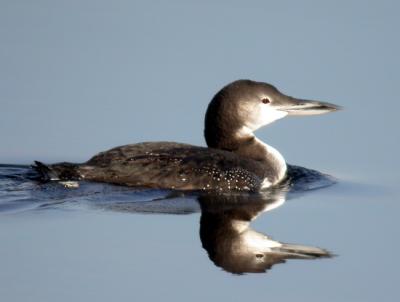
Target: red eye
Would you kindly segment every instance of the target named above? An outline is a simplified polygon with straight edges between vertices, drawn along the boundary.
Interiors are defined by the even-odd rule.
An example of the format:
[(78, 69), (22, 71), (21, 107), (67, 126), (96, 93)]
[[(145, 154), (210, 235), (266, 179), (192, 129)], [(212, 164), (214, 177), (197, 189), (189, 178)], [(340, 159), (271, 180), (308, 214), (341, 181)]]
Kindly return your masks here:
[(269, 102), (271, 101), (267, 98), (263, 98), (265, 99), (262, 99), (262, 103), (267, 104), (271, 103)]

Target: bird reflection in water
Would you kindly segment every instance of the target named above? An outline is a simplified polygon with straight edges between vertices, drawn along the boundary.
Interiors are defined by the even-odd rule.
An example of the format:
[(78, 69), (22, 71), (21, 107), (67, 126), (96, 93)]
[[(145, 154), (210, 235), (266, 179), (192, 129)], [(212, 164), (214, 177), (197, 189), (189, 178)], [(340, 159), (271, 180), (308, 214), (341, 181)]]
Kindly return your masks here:
[(250, 226), (250, 222), (258, 217), (262, 213), (273, 209), (281, 205), (285, 200), (282, 191), (266, 194), (236, 195), (203, 196), (199, 198), (201, 208), (200, 229), (200, 236), (203, 247), (208, 253), (210, 259), (218, 266), (229, 272), (237, 274), (248, 273), (262, 273), (267, 271), (275, 264), (280, 263), (284, 263), (286, 259), (311, 259), (331, 257), (331, 254), (326, 250), (314, 247), (293, 244), (283, 243), (274, 240), (265, 234), (253, 230)]

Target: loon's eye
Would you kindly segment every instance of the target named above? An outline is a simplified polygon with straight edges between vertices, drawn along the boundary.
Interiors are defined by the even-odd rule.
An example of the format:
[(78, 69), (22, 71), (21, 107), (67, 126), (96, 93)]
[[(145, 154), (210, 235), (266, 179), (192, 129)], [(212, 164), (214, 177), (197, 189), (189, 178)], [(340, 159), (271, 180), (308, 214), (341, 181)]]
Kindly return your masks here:
[(271, 101), (270, 102), (269, 98), (263, 98), (262, 101), (262, 103), (267, 104), (269, 104)]

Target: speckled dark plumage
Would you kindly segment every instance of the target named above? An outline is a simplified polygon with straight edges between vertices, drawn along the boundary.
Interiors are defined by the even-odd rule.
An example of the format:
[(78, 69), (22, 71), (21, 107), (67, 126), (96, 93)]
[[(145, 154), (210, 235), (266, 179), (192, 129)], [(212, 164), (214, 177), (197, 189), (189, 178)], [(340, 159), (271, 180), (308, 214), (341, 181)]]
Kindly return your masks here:
[(265, 167), (259, 162), (239, 156), (232, 152), (171, 142), (148, 142), (122, 146), (98, 154), (84, 164), (77, 166), (77, 170), (83, 179), (95, 181), (143, 187), (169, 188), (185, 190), (247, 190), (254, 191), (258, 190), (265, 175)]

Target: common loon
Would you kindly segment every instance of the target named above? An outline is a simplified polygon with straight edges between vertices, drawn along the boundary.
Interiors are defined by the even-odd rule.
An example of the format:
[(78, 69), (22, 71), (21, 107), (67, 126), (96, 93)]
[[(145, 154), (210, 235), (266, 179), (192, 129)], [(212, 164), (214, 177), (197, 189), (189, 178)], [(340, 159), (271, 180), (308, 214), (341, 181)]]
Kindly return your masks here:
[(48, 165), (35, 161), (37, 169), (44, 180), (76, 181), (83, 180), (139, 187), (184, 190), (237, 191), (257, 191), (275, 185), (285, 178), (287, 166), (283, 156), (274, 148), (264, 143), (254, 135), (254, 131), (288, 115), (313, 115), (336, 111), (339, 107), (330, 103), (298, 99), (285, 95), (270, 84), (248, 80), (237, 80), (225, 86), (213, 97), (206, 112), (204, 134), (208, 148), (173, 142), (147, 142), (120, 146), (96, 155), (86, 162), (81, 164), (68, 163), (64, 162)]

